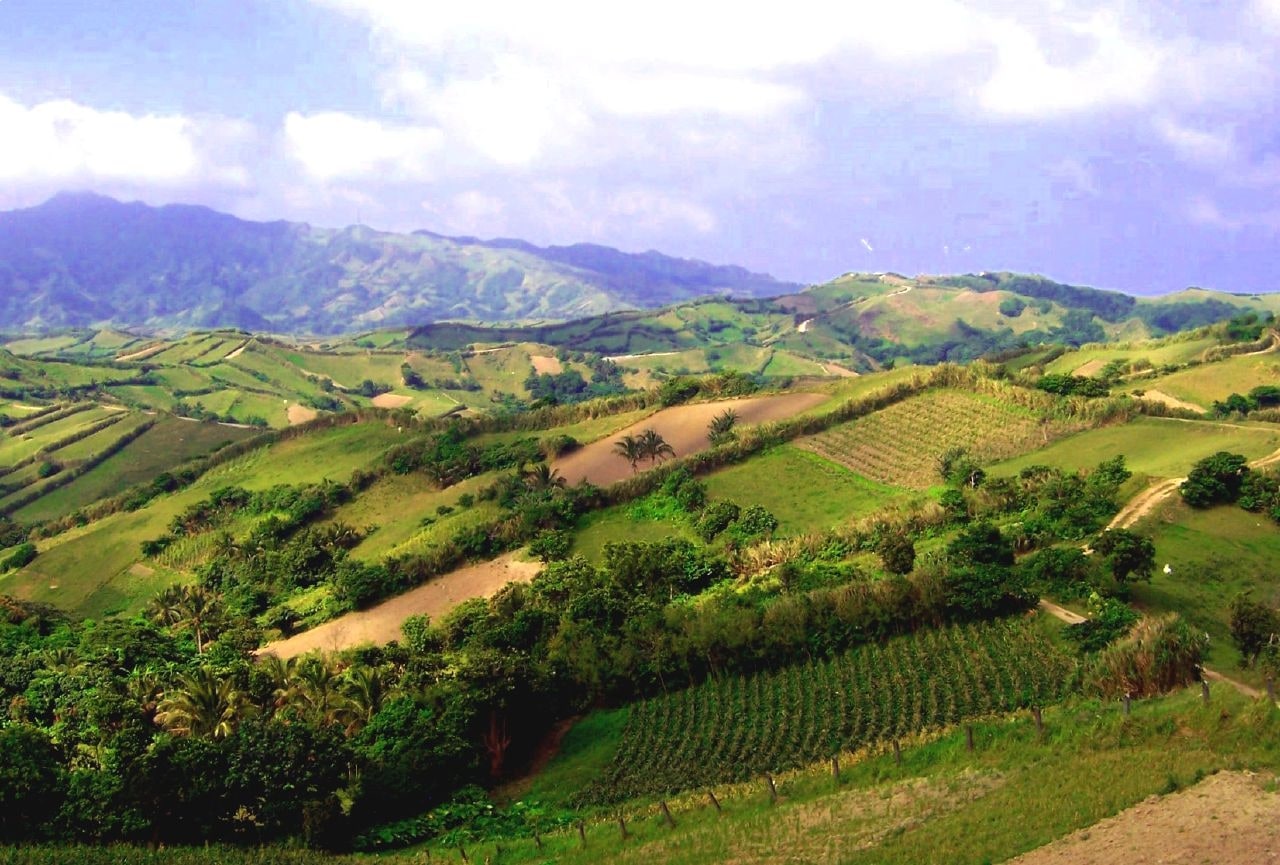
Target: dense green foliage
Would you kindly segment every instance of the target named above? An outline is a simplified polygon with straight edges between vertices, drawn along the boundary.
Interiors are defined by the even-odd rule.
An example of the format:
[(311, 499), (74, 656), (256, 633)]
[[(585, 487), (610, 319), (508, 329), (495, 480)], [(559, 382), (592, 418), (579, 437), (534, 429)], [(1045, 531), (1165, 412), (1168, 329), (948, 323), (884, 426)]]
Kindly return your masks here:
[(727, 677), (634, 706), (612, 765), (600, 781), (584, 793), (584, 801), (604, 802), (676, 792), (689, 787), (742, 780), (820, 760), (840, 752), (892, 740), (980, 715), (1058, 701), (1073, 685), (1073, 664), (1031, 626), (1009, 622), (934, 630), (834, 657), (751, 677)]

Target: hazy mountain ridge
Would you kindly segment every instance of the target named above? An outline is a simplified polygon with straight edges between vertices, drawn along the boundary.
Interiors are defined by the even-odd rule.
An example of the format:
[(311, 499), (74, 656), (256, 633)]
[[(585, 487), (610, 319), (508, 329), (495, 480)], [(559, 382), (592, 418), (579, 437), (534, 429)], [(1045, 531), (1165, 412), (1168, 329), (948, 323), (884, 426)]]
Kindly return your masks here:
[(22, 331), (109, 324), (162, 328), (231, 327), (294, 332), (335, 332), (454, 319), (504, 322), (592, 315), (620, 309), (657, 306), (711, 293), (761, 295), (786, 293), (799, 287), (745, 270), (668, 257), (655, 252), (636, 255), (594, 245), (542, 248), (517, 240), (480, 241), (421, 232), (398, 234), (358, 226), (334, 230), (287, 222), (250, 222), (200, 206), (172, 205), (156, 208), (90, 194), (60, 194), (41, 206), (0, 214), (0, 327)]

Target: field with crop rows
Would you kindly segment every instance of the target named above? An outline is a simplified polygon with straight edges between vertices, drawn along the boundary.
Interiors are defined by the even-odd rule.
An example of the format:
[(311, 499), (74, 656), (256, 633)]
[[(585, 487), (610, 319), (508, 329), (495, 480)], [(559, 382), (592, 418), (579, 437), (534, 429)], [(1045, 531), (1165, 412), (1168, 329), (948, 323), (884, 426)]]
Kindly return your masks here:
[(799, 439), (795, 443), (872, 480), (887, 484), (922, 489), (941, 483), (935, 464), (936, 458), (951, 447), (964, 447), (981, 462), (1006, 459), (1039, 447), (1066, 428), (1060, 423), (1045, 423), (1031, 411), (988, 396), (950, 389), (929, 392), (813, 436)]
[(734, 782), (824, 759), (836, 753), (958, 722), (963, 719), (1061, 700), (1073, 684), (1074, 662), (1052, 645), (1032, 622), (1012, 621), (927, 631), (882, 645), (866, 646), (830, 661), (808, 663), (749, 677), (730, 677), (634, 705), (613, 761), (602, 779), (583, 792), (584, 801), (599, 803), (664, 794), (706, 784)]

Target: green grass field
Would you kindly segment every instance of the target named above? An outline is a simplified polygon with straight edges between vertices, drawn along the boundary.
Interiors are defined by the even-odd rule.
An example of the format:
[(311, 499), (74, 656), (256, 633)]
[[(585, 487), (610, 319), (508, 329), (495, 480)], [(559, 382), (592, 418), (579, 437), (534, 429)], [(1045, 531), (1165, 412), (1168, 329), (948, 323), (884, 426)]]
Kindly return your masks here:
[(1231, 392), (1244, 394), (1259, 385), (1273, 385), (1280, 380), (1280, 355), (1271, 353), (1251, 356), (1239, 355), (1211, 363), (1194, 366), (1158, 378), (1137, 380), (1127, 386), (1126, 390), (1156, 390), (1199, 405), (1207, 409), (1216, 401), (1224, 400)]
[(904, 497), (908, 491), (869, 480), (815, 454), (792, 445), (783, 445), (747, 462), (712, 473), (705, 478), (712, 499), (729, 499), (744, 507), (762, 505), (779, 519), (778, 535), (784, 536), (829, 529), (852, 518), (870, 513)]
[(167, 416), (159, 416), (156, 425), (126, 447), (69, 484), (52, 491), (16, 513), (16, 519), (29, 522), (44, 520), (68, 514), (95, 501), (120, 493), (132, 485), (149, 481), (161, 472), (172, 469), (187, 460), (210, 452), (223, 444), (241, 440), (258, 434), (254, 431), (207, 423), (194, 423)]
[(1197, 359), (1208, 349), (1218, 344), (1219, 340), (1214, 337), (1186, 338), (1174, 338), (1109, 345), (1090, 345), (1068, 352), (1046, 365), (1045, 372), (1052, 373), (1070, 374), (1089, 364), (1100, 366), (1114, 360), (1129, 362), (1145, 359), (1155, 366), (1184, 363)]
[[(1149, 583), (1137, 582), (1132, 589), (1135, 604), (1150, 611), (1176, 611), (1210, 635), (1208, 662), (1228, 675), (1241, 677), (1262, 684), (1258, 672), (1238, 670), (1239, 655), (1230, 639), (1230, 602), (1242, 591), (1250, 591), (1254, 599), (1280, 607), (1280, 575), (1274, 566), (1280, 549), (1280, 529), (1267, 515), (1250, 513), (1232, 505), (1201, 510), (1190, 508), (1175, 498), (1134, 529), (1151, 535), (1157, 547), (1156, 572)], [(1162, 573), (1166, 563), (1171, 567), (1171, 574)]]
[(1122, 454), (1130, 470), (1136, 474), (1162, 478), (1183, 476), (1197, 460), (1219, 451), (1239, 452), (1252, 459), (1269, 454), (1280, 448), (1280, 428), (1263, 424), (1246, 425), (1141, 417), (1128, 423), (1090, 430), (1062, 438), (1046, 447), (993, 465), (988, 470), (993, 474), (1012, 474), (1029, 465), (1044, 464), (1074, 471), (1091, 468), (1103, 460)]

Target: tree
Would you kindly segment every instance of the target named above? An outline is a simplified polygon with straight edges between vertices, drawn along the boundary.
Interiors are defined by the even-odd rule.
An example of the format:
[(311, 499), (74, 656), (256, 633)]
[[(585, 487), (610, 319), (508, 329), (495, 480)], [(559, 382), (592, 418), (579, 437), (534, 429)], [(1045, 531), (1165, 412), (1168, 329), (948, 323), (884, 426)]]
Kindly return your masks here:
[(1242, 455), (1221, 451), (1197, 462), (1180, 488), (1184, 501), (1190, 506), (1200, 508), (1235, 502), (1239, 497), (1242, 485), (1249, 472), (1246, 458)]
[(1153, 542), (1149, 538), (1123, 529), (1117, 528), (1104, 531), (1095, 540), (1092, 546), (1093, 550), (1106, 558), (1112, 575), (1117, 582), (1123, 583), (1131, 579), (1149, 579), (1155, 566), (1155, 550)]
[(707, 428), (709, 441), (712, 446), (718, 446), (733, 440), (737, 437), (735, 429), (739, 416), (733, 409), (727, 409), (712, 419)]
[(548, 464), (544, 462), (535, 464), (532, 468), (520, 470), (520, 476), (526, 487), (535, 492), (546, 492), (556, 489), (563, 488), (567, 485), (567, 481), (559, 472)]
[(365, 727), (381, 709), (385, 703), (396, 695), (395, 689), (390, 687), (382, 672), (375, 668), (363, 666), (355, 666), (348, 670), (340, 686), (345, 702), (340, 712), (340, 717), (345, 721), (348, 732), (353, 733)]
[(892, 531), (882, 537), (876, 547), (885, 570), (892, 574), (903, 575), (910, 573), (914, 566), (916, 555), (914, 544), (910, 535), (903, 531)]
[(198, 655), (203, 653), (207, 638), (221, 626), (224, 615), (220, 596), (201, 586), (188, 586), (182, 590), (181, 599), (176, 608), (177, 617), (173, 623), (176, 627), (191, 630), (195, 638)]
[(43, 828), (48, 826), (63, 795), (63, 776), (55, 746), (44, 732), (34, 727), (22, 724), (0, 725), (0, 841), (14, 841), (32, 838)]
[(655, 429), (649, 428), (643, 431), (639, 437), (639, 447), (642, 458), (646, 458), (653, 462), (660, 462), (666, 458), (676, 456), (674, 449)]
[(180, 676), (176, 688), (168, 690), (158, 706), (155, 720), (171, 732), (179, 735), (222, 739), (232, 734), (241, 720), (249, 714), (250, 706), (244, 693), (239, 690), (231, 679), (219, 677), (209, 668), (201, 668), (192, 673)]
[(614, 444), (614, 452), (626, 460), (631, 466), (634, 473), (637, 469), (637, 464), (644, 456), (639, 439), (632, 435), (628, 434)]
[(1252, 663), (1267, 645), (1273, 642), (1280, 631), (1280, 613), (1264, 604), (1252, 600), (1247, 593), (1242, 593), (1233, 600), (1230, 609), (1230, 630), (1233, 641), (1240, 652), (1244, 664)]

